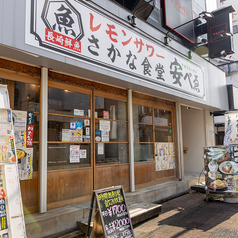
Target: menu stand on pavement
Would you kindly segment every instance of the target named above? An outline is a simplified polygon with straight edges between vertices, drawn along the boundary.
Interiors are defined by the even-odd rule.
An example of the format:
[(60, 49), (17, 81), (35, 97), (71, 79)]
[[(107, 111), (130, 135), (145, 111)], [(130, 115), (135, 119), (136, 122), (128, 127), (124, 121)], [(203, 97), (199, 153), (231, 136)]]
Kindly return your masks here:
[(222, 199), (226, 202), (234, 203), (238, 203), (238, 158), (235, 157), (236, 152), (234, 153), (235, 149), (238, 151), (238, 145), (230, 145), (228, 146), (218, 146), (204, 147), (204, 160), (205, 182), (206, 199), (207, 203), (210, 199)]
[(94, 200), (96, 200), (94, 220), (94, 223), (90, 238), (98, 238), (103, 237), (107, 238), (114, 237), (125, 237), (129, 238), (131, 237), (135, 237), (129, 212), (127, 207), (126, 202), (123, 186), (114, 186), (107, 188), (93, 191), (91, 202), (89, 217), (87, 230), (86, 237), (89, 237), (89, 233), (91, 220), (93, 209)]

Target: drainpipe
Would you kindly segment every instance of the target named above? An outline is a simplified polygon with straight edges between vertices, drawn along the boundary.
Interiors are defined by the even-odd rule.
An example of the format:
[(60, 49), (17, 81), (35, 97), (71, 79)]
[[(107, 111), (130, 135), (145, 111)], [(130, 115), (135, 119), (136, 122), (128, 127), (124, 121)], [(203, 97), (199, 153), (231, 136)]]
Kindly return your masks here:
[(176, 121), (177, 135), (177, 139), (178, 157), (178, 163), (179, 179), (180, 181), (184, 180), (184, 162), (183, 149), (183, 145), (182, 128), (182, 122), (181, 107), (181, 103), (177, 102), (176, 103)]
[(41, 84), (40, 99), (41, 97), (40, 106), (40, 117), (41, 119), (40, 124), (41, 122), (40, 129), (40, 191), (39, 212), (44, 214), (47, 210), (47, 144), (48, 136), (47, 138), (48, 124), (48, 68), (42, 66), (41, 71)]
[(132, 90), (130, 89), (128, 89), (128, 114), (129, 132), (129, 149), (130, 167), (130, 192), (134, 192), (135, 191), (135, 187), (134, 170), (134, 149), (133, 132), (133, 119), (132, 94)]

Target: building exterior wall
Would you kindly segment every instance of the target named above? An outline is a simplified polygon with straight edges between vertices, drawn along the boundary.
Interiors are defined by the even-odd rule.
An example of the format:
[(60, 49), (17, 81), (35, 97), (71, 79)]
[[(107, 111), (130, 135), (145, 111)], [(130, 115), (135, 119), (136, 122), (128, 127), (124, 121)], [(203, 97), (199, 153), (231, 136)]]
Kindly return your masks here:
[(185, 148), (188, 148), (187, 152), (184, 153), (184, 169), (185, 173), (200, 173), (204, 166), (204, 161), (202, 157), (203, 153), (203, 148), (206, 144), (205, 135), (205, 129), (204, 112), (205, 111), (192, 108), (188, 108), (183, 106), (182, 109), (182, 116), (183, 138), (183, 144)]
[[(95, 44), (93, 49), (91, 44), (83, 45), (83, 49), (96, 54), (90, 58), (88, 52), (76, 55), (70, 51), (70, 55), (61, 48), (57, 50), (40, 45), (39, 37), (32, 34), (34, 22), (30, 13), (36, 5), (32, 5), (43, 1), (31, 0), (1, 1), (0, 6), (1, 21), (0, 28), (0, 73), (1, 83), (8, 85), (12, 109), (25, 110), (31, 110), (29, 100), (38, 108), (34, 111), (39, 127), (38, 136), (35, 140), (34, 171), (33, 180), (21, 181), (23, 201), (26, 207), (25, 213), (39, 212), (39, 205), (44, 208), (40, 212), (50, 209), (89, 200), (93, 189), (95, 189), (122, 184), (127, 192), (131, 190), (130, 176), (134, 176), (136, 189), (168, 181), (177, 180), (179, 176), (179, 156), (178, 143), (182, 135), (184, 145), (189, 148), (188, 154), (184, 155), (184, 171), (189, 172), (199, 172), (203, 162), (200, 157), (203, 147), (213, 143), (211, 132), (212, 123), (208, 115), (209, 110), (224, 110), (228, 108), (225, 73), (207, 61), (192, 52), (192, 59), (187, 59), (188, 49), (172, 39), (167, 47), (163, 44), (164, 34), (141, 19), (136, 19), (137, 24), (136, 28), (132, 28), (127, 20), (128, 12), (111, 1), (68, 1), (77, 6), (83, 6), (89, 14), (85, 17), (88, 21), (84, 26), (86, 37), (82, 40), (82, 44), (89, 39)], [(136, 43), (124, 53), (121, 46), (117, 45), (118, 51), (111, 44), (111, 59), (106, 58), (107, 54), (97, 58), (95, 49), (99, 49), (92, 36), (101, 26), (100, 24), (108, 25), (113, 24), (120, 29), (119, 33), (131, 35)], [(144, 50), (142, 57), (151, 59), (152, 55), (156, 60), (150, 60), (155, 64), (163, 64), (165, 71), (165, 78), (162, 77), (163, 73), (155, 74), (155, 69), (143, 68), (143, 60), (137, 66), (139, 72), (133, 73), (134, 65), (126, 64), (122, 65), (112, 62), (119, 50), (125, 61), (131, 49), (138, 58), (140, 51)], [(64, 138), (69, 136), (64, 130), (69, 130), (72, 122), (82, 122), (84, 127), (81, 132), (85, 136), (82, 141), (78, 140), (72, 141)], [(87, 154), (75, 163), (70, 163), (74, 158), (69, 157), (70, 145), (79, 146)], [(178, 135), (177, 120), (181, 120), (175, 116), (175, 104), (188, 105), (192, 110), (186, 111), (182, 105), (182, 134)], [(41, 90), (41, 101), (32, 99), (27, 90), (31, 86), (36, 88), (38, 95), (43, 83), (48, 84), (48, 95), (44, 95)], [(17, 81), (24, 89), (21, 100), (25, 102), (25, 107), (18, 107)], [(42, 126), (40, 119), (47, 123), (46, 118), (40, 118), (42, 105), (45, 112), (48, 105), (48, 128)], [(182, 61), (184, 78), (176, 78), (178, 67), (175, 60)], [(133, 129), (128, 129), (128, 109), (133, 107)], [(48, 136), (46, 149), (46, 141), (40, 141), (42, 129)], [(47, 163), (47, 171), (41, 171), (38, 166), (42, 162)], [(99, 35), (100, 47), (105, 43), (111, 42)], [(132, 104), (128, 105), (128, 90), (132, 90)], [(129, 147), (132, 143), (134, 150), (134, 158), (130, 158)], [(133, 134), (134, 141), (129, 144), (129, 136)], [(134, 174), (130, 174), (131, 165), (133, 160)], [(115, 44), (115, 33), (109, 37)], [(138, 43), (139, 39), (145, 42), (144, 46)], [(102, 21), (98, 22), (93, 18), (97, 16)], [(127, 44), (132, 40), (128, 39), (122, 43)], [(47, 150), (48, 154), (43, 156), (42, 152)], [(155, 56), (154, 49), (156, 49), (159, 56)], [(74, 96), (66, 96), (67, 92)], [(170, 71), (175, 74), (173, 79)], [(159, 72), (164, 72), (161, 67)], [(41, 21), (40, 17), (35, 20)], [(179, 83), (186, 86), (182, 87)]]

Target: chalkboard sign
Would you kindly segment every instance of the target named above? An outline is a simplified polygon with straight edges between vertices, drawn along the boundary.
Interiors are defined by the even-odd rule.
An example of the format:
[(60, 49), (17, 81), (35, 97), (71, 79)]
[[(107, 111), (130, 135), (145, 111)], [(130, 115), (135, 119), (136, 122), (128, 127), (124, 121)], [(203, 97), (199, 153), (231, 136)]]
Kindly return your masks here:
[[(128, 209), (126, 203), (125, 194), (122, 186), (114, 186), (116, 187), (105, 188), (107, 189), (96, 190), (93, 192), (92, 201), (96, 198), (96, 208), (95, 214), (93, 232), (95, 234), (90, 237), (99, 237), (99, 231), (97, 223), (101, 221), (102, 230), (105, 237), (112, 238), (126, 238), (135, 237)], [(97, 218), (100, 216), (100, 219)], [(90, 223), (90, 217), (89, 222)], [(93, 207), (93, 202), (92, 205)]]

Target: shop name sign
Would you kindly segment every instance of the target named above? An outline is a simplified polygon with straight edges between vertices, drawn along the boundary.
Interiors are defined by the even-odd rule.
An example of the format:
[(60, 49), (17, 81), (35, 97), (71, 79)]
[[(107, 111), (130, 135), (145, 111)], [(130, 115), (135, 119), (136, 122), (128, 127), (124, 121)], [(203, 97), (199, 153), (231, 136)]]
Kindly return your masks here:
[(95, 9), (87, 3), (76, 0), (27, 0), (26, 11), (28, 14), (26, 17), (26, 25), (25, 40), (27, 44), (46, 49), (61, 54), (72, 57), (80, 61), (85, 61), (117, 72), (137, 79), (139, 85), (141, 80), (148, 82), (148, 87), (155, 84), (178, 91), (203, 99), (205, 99), (204, 86), (204, 73), (202, 67), (189, 60), (178, 55), (170, 51), (160, 44), (154, 39), (152, 39), (132, 28), (127, 22), (123, 23), (113, 18), (105, 13)]

